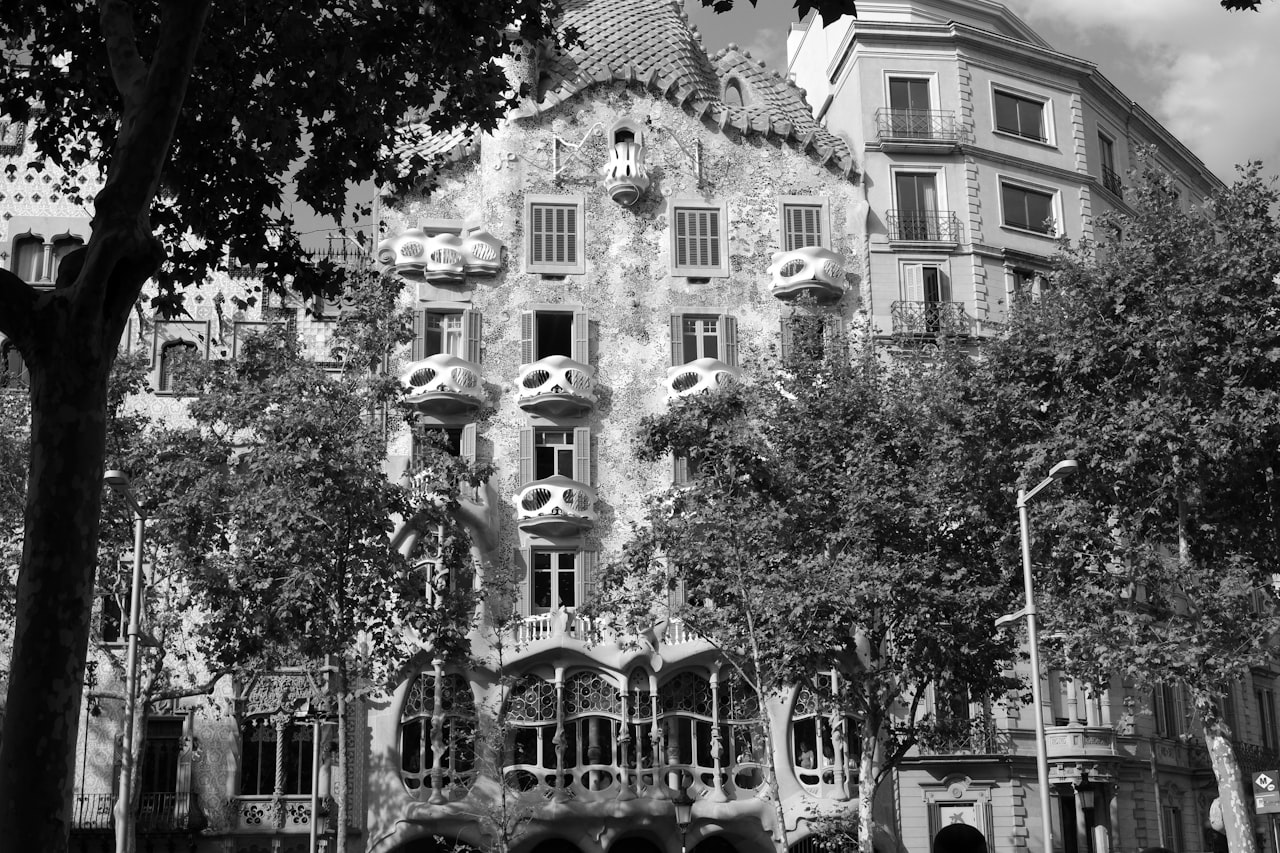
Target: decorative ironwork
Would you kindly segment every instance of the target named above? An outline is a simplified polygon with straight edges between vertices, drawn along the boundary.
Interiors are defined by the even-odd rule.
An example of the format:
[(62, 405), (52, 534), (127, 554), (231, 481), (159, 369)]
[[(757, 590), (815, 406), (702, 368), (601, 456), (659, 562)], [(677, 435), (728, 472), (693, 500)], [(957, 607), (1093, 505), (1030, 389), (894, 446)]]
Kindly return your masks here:
[(892, 334), (902, 336), (935, 336), (939, 335), (958, 336), (967, 336), (970, 331), (969, 321), (962, 302), (922, 301), (895, 301), (891, 306)]
[(710, 683), (707, 679), (691, 672), (686, 671), (679, 674), (659, 688), (659, 698), (662, 713), (683, 712), (712, 717), (712, 695)]
[(1102, 183), (1104, 188), (1118, 196), (1123, 194), (1124, 187), (1120, 177), (1115, 170), (1105, 165), (1101, 165)]
[(593, 713), (622, 714), (621, 697), (615, 684), (594, 672), (578, 672), (568, 678), (565, 687), (566, 715)]
[(961, 228), (958, 217), (953, 211), (912, 211), (890, 210), (886, 213), (890, 241), (959, 243), (961, 239)]
[(932, 726), (922, 729), (918, 741), (918, 752), (923, 755), (951, 755), (955, 754), (982, 755), (1012, 754), (1014, 750), (1009, 732), (998, 730), (993, 719), (985, 716), (971, 719), (949, 718), (935, 722)]
[(908, 140), (920, 142), (957, 144), (966, 141), (968, 135), (966, 126), (957, 120), (953, 111), (943, 110), (923, 110), (879, 108), (875, 114), (878, 141)]
[(535, 676), (526, 676), (515, 685), (508, 700), (507, 712), (506, 716), (509, 721), (534, 722), (555, 722), (557, 714), (556, 690), (553, 684)]

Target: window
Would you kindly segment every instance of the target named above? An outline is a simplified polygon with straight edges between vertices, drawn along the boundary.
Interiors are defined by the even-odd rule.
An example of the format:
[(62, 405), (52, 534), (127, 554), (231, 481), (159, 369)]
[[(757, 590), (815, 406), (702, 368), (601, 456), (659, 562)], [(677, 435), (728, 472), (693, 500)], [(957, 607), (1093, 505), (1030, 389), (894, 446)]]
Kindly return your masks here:
[(126, 619), (124, 609), (120, 600), (115, 594), (105, 593), (100, 596), (102, 603), (100, 618), (100, 632), (101, 642), (105, 644), (121, 644), (127, 641), (125, 626)]
[(548, 275), (585, 274), (583, 199), (579, 196), (535, 196), (526, 198), (526, 272)]
[(13, 270), (17, 276), (32, 285), (51, 285), (55, 283), (58, 268), (63, 258), (73, 250), (83, 244), (81, 238), (69, 235), (59, 236), (48, 242), (36, 235), (25, 235), (14, 240), (13, 261)]
[(709, 206), (699, 201), (673, 201), (671, 207), (672, 275), (694, 278), (728, 277), (728, 262), (727, 213), (724, 204)]
[(1103, 132), (1099, 131), (1098, 136), (1100, 169), (1103, 186), (1109, 191), (1118, 195), (1122, 192), (1123, 186), (1115, 167), (1114, 146), (1113, 140)]
[(523, 311), (521, 317), (522, 351), (522, 363), (529, 364), (551, 356), (564, 356), (585, 364), (589, 361), (588, 344), (589, 322), (586, 312), (566, 305)]
[(810, 360), (820, 360), (824, 356), (828, 337), (832, 335), (836, 329), (836, 319), (814, 314), (797, 314), (782, 318), (779, 355), (783, 364), (794, 364)]
[(1177, 738), (1182, 732), (1183, 728), (1182, 723), (1185, 715), (1182, 709), (1181, 697), (1179, 692), (1175, 686), (1164, 684), (1157, 686), (1153, 691), (1153, 714), (1155, 718), (1155, 726), (1157, 735), (1170, 738)]
[(820, 247), (825, 248), (829, 246), (830, 217), (828, 200), (814, 197), (788, 197), (779, 198), (780, 244), (784, 253), (806, 247)]
[(728, 315), (700, 314), (672, 314), (672, 364), (677, 366), (703, 358), (717, 359), (730, 366), (737, 366), (738, 359), (737, 346), (737, 328), (736, 319)]
[(29, 379), (25, 363), (15, 343), (7, 340), (0, 340), (0, 388), (23, 388), (27, 387)]
[(1057, 233), (1055, 210), (1056, 202), (1056, 193), (1027, 187), (1007, 182), (1001, 182), (1001, 201), (1003, 212), (1003, 224), (1008, 227), (1031, 231), (1041, 234), (1052, 235)]
[(745, 101), (739, 80), (731, 79), (724, 86), (724, 90), (722, 100), (726, 105), (740, 107), (744, 106)]
[(1174, 853), (1181, 853), (1185, 849), (1182, 822), (1182, 811), (1180, 807), (1172, 805), (1167, 805), (1162, 807), (1163, 845)]
[(1048, 142), (1049, 138), (1046, 134), (1046, 100), (1017, 95), (997, 89), (993, 93), (995, 117), (995, 130), (1040, 142)]
[(940, 265), (933, 263), (904, 263), (901, 268), (902, 272), (903, 296), (906, 301), (932, 303), (952, 301), (949, 283)]
[(481, 349), (482, 315), (476, 311), (459, 307), (445, 306), (429, 306), (424, 310), (414, 312), (414, 337), (410, 359), (417, 361), (435, 355), (452, 355), (477, 364), (481, 359)]
[(833, 704), (837, 695), (837, 672), (826, 671), (817, 673), (812, 686), (804, 685), (798, 692), (792, 714), (791, 738), (792, 767), (800, 783), (812, 793), (827, 797), (842, 791), (847, 795), (856, 782), (859, 753), (858, 722), (851, 717), (834, 712)]
[(532, 613), (543, 613), (559, 607), (572, 608), (579, 603), (577, 594), (578, 580), (577, 553), (570, 551), (540, 551), (533, 552), (532, 577)]
[(173, 793), (177, 792), (178, 773), (184, 722), (180, 719), (152, 719), (147, 720), (142, 756), (139, 768), (140, 791), (143, 795)]
[(1254, 688), (1254, 695), (1258, 713), (1260, 742), (1265, 748), (1274, 752), (1280, 748), (1280, 730), (1277, 726), (1275, 695), (1273, 690), (1265, 688)]
[(476, 425), (472, 424), (454, 426), (423, 423), (415, 423), (412, 430), (412, 471), (420, 470), (425, 467), (431, 467), (432, 463), (442, 452), (448, 455), (466, 460), (473, 460), (475, 455)]
[(895, 171), (893, 175), (896, 207), (889, 215), (890, 239), (906, 241), (953, 242), (958, 239), (958, 222), (951, 213), (943, 209), (938, 172)]
[[(307, 721), (275, 716), (255, 716), (247, 720), (241, 728), (241, 755), (240, 794), (247, 796), (269, 796), (309, 794), (311, 790), (312, 770), (312, 724)], [(283, 767), (282, 786), (277, 788), (277, 767)]]
[(532, 428), (522, 428), (519, 436), (520, 454), (518, 475), (521, 485), (554, 476), (562, 476), (590, 486), (591, 443), (589, 427), (564, 428), (560, 427)]
[(930, 80), (926, 78), (908, 77), (888, 77), (888, 126), (881, 125), (881, 133), (892, 137), (929, 139), (936, 135), (931, 112)]
[(159, 356), (157, 379), (157, 390), (161, 393), (174, 393), (175, 368), (184, 358), (194, 356), (197, 351), (196, 345), (188, 341), (175, 341), (164, 344), (161, 348)]
[[(438, 758), (443, 773), (439, 784), (444, 790), (468, 785), (475, 775), (475, 756), (474, 752), (476, 717), (474, 699), (468, 681), (457, 674), (425, 673), (416, 678), (410, 688), (401, 717), (401, 736), (400, 741), (402, 781), (410, 791), (434, 788), (433, 771)], [(433, 718), (440, 718), (440, 744), (433, 742)], [(437, 680), (439, 683), (440, 703), (435, 702)]]
[(1009, 270), (1010, 292), (1010, 304), (1016, 308), (1026, 308), (1035, 304), (1039, 300), (1043, 275), (1035, 271), (1027, 269), (1015, 268)]

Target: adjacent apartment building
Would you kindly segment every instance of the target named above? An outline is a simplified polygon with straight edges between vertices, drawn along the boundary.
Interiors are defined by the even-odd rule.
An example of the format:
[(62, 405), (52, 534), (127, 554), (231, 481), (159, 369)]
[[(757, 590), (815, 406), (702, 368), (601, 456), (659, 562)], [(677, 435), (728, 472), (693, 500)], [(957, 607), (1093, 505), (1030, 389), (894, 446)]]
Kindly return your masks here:
[[(823, 698), (804, 688), (760, 706), (705, 641), (666, 621), (640, 641), (613, 636), (576, 612), (593, 594), (594, 568), (620, 549), (646, 498), (689, 475), (680, 464), (640, 463), (631, 446), (640, 418), (679, 398), (764, 370), (793, 345), (798, 315), (866, 329), (887, 348), (927, 346), (941, 335), (972, 343), (996, 332), (1018, 300), (1033, 299), (1060, 238), (1086, 238), (1099, 211), (1125, 207), (1124, 172), (1147, 145), (1195, 205), (1218, 184), (1200, 162), (1086, 61), (1058, 53), (1000, 4), (983, 0), (865, 0), (856, 21), (804, 22), (788, 36), (790, 74), (768, 69), (735, 47), (709, 55), (673, 0), (567, 0), (564, 15), (582, 38), (568, 53), (533, 52), (508, 69), (532, 94), (493, 134), (436, 138), (417, 153), (440, 157), (435, 191), (386, 199), (375, 262), (398, 281), (415, 318), (415, 339), (398, 364), (408, 421), (389, 431), (389, 476), (413, 478), (425, 431), (444, 431), (453, 453), (494, 463), (498, 474), (471, 496), (476, 577), (510, 576), (514, 622), (481, 615), (470, 666), (424, 654), (389, 694), (350, 707), (342, 734), (310, 713), (317, 675), (302, 670), (264, 673), (222, 685), (212, 701), (180, 701), (151, 709), (139, 830), (141, 849), (276, 853), (310, 850), (421, 853), (467, 844), (526, 853), (767, 853), (782, 846), (807, 851), (813, 814), (847, 804), (858, 784), (843, 721), (822, 713)], [(877, 791), (879, 853), (927, 853), (943, 828), (963, 823), (981, 832), (991, 853), (1108, 853), (1164, 845), (1178, 853), (1210, 849), (1204, 830), (1215, 786), (1176, 684), (1142, 694), (1118, 684), (1096, 696), (1050, 671), (1044, 708), (928, 696), (922, 710), (955, 720), (954, 730), (918, 747)], [(150, 405), (178, 416), (183, 402), (168, 391), (167, 357), (179, 346), (207, 358), (234, 358), (236, 337), (260, 323), (290, 320), (320, 353), (335, 312), (290, 303), (223, 312), (224, 299), (252, 285), (229, 269), (189, 295), (190, 319), (134, 318), (123, 346), (146, 348), (154, 367)], [(0, 156), (18, 167), (0, 180), (0, 261), (33, 283), (48, 285), (58, 257), (87, 237), (88, 214), (49, 197), (41, 174), (25, 169), (23, 128), (5, 125)], [(83, 719), (73, 849), (108, 850), (120, 709), (108, 703)], [(1236, 686), (1231, 710), (1247, 767), (1280, 767), (1273, 673)], [(1032, 715), (1049, 724), (1053, 839), (1041, 839)], [(425, 565), (432, 550), (408, 518), (391, 543)], [(0, 383), (21, 394), (24, 371), (17, 351), (1, 342)], [(119, 633), (97, 638), (104, 674), (120, 661)], [(765, 749), (772, 755), (781, 810), (763, 795)]]

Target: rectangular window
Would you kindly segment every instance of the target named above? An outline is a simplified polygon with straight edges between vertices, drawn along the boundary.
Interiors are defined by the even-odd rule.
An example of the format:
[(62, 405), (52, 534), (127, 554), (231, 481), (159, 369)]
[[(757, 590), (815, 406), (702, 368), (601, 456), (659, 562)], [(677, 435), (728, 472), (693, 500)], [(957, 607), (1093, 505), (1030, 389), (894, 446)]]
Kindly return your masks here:
[(1181, 853), (1185, 849), (1182, 822), (1182, 810), (1176, 806), (1163, 806), (1162, 811), (1162, 820), (1164, 836), (1163, 841), (1164, 846), (1175, 853)]
[(521, 315), (522, 363), (528, 364), (553, 356), (564, 356), (585, 364), (589, 361), (588, 345), (589, 321), (586, 312), (571, 306), (557, 306), (523, 311)]
[(29, 377), (24, 360), (16, 344), (0, 337), (0, 388), (26, 388), (29, 383)]
[(1041, 289), (1041, 274), (1032, 270), (1022, 269), (1012, 269), (1010, 275), (1012, 280), (1010, 297), (1012, 306), (1025, 308), (1035, 304), (1039, 300)]
[(729, 315), (689, 314), (673, 314), (671, 319), (672, 349), (672, 364), (676, 366), (704, 358), (717, 359), (730, 366), (737, 366), (737, 320)]
[(519, 433), (519, 457), (517, 474), (520, 483), (524, 484), (554, 476), (562, 476), (590, 486), (592, 478), (591, 467), (591, 433), (589, 427), (523, 427)]
[(931, 109), (929, 82), (928, 78), (910, 78), (890, 77), (888, 82), (889, 88), (889, 106), (893, 111), (914, 112), (926, 112)]
[(910, 302), (934, 303), (951, 301), (949, 283), (939, 264), (931, 263), (904, 263), (901, 268), (902, 276), (903, 299)]
[(724, 277), (728, 276), (727, 242), (727, 213), (724, 205), (709, 206), (704, 203), (676, 201), (671, 205), (673, 275), (693, 278)]
[(1001, 182), (1001, 200), (1003, 212), (1003, 222), (1005, 226), (1031, 231), (1041, 234), (1052, 235), (1057, 233), (1055, 210), (1055, 192), (1038, 190), (1006, 182)]
[(585, 274), (584, 239), (584, 202), (580, 196), (529, 196), (526, 201), (526, 272), (548, 275)]
[(1045, 101), (1017, 95), (996, 89), (993, 94), (995, 113), (995, 130), (1042, 142), (1048, 142), (1045, 119)]
[(781, 361), (785, 364), (794, 364), (806, 361), (823, 359), (827, 346), (827, 340), (835, 331), (838, 320), (817, 315), (796, 313), (782, 318), (779, 353)]
[(425, 309), (414, 313), (414, 337), (411, 355), (412, 361), (418, 361), (434, 355), (452, 355), (477, 364), (481, 359), (482, 315), (478, 311), (450, 306), (428, 305)]
[(1116, 170), (1113, 140), (1103, 132), (1099, 131), (1098, 136), (1100, 169), (1102, 183), (1105, 189), (1117, 195), (1121, 194), (1123, 190), (1123, 184)]
[(177, 789), (178, 766), (183, 728), (183, 720), (148, 719), (147, 722), (141, 762), (139, 768), (139, 777), (142, 794), (156, 794), (175, 793)]
[(828, 200), (816, 197), (785, 196), (779, 199), (780, 239), (779, 243), (784, 252), (807, 247), (829, 248), (830, 217)]
[(126, 602), (122, 602), (117, 596), (111, 593), (101, 594), (100, 633), (101, 642), (105, 644), (124, 644), (127, 640), (125, 623), (127, 618), (125, 611)]
[(1180, 698), (1177, 688), (1170, 685), (1163, 684), (1157, 686), (1153, 691), (1153, 710), (1157, 735), (1169, 738), (1177, 738), (1182, 732), (1182, 723), (1183, 715)]
[(1273, 752), (1280, 748), (1280, 730), (1277, 726), (1275, 695), (1273, 690), (1265, 688), (1255, 688), (1254, 693), (1258, 714), (1260, 739), (1263, 746)]
[(578, 576), (577, 553), (572, 551), (551, 551), (535, 550), (533, 554), (532, 577), (532, 614), (544, 613), (560, 607), (573, 608), (579, 603), (577, 593), (579, 580)]

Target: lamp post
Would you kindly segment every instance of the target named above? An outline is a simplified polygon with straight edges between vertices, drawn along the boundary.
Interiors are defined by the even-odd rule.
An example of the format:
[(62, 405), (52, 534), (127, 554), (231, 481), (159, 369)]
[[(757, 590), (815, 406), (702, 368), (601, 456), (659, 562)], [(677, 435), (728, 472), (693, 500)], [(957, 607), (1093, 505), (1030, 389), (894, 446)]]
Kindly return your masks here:
[(1050, 485), (1075, 473), (1079, 467), (1077, 460), (1069, 459), (1055, 464), (1046, 478), (1029, 491), (1019, 488), (1016, 505), (1019, 512), (1025, 605), (1022, 610), (996, 619), (996, 625), (1000, 626), (1026, 616), (1028, 631), (1028, 640), (1032, 673), (1033, 718), (1035, 726), (1037, 757), (1037, 768), (1041, 817), (1041, 828), (1045, 853), (1052, 853), (1052, 839), (1046, 734), (1043, 715), (1037, 610), (1035, 605), (1030, 547), (1030, 531), (1028, 505), (1033, 498)]
[(695, 802), (689, 795), (686, 789), (680, 788), (672, 800), (676, 822), (681, 834), (681, 853), (687, 853), (686, 846), (686, 833), (692, 819), (692, 809)]
[(130, 479), (125, 472), (115, 469), (104, 472), (103, 479), (105, 484), (121, 494), (126, 499), (134, 513), (134, 552), (127, 637), (125, 715), (122, 743), (122, 756), (120, 774), (120, 791), (116, 806), (115, 836), (117, 853), (126, 853), (131, 835), (130, 831), (133, 820), (131, 791), (133, 776), (133, 732), (136, 713), (137, 695), (138, 640), (143, 571), (143, 547), (145, 531), (145, 516), (130, 486)]

